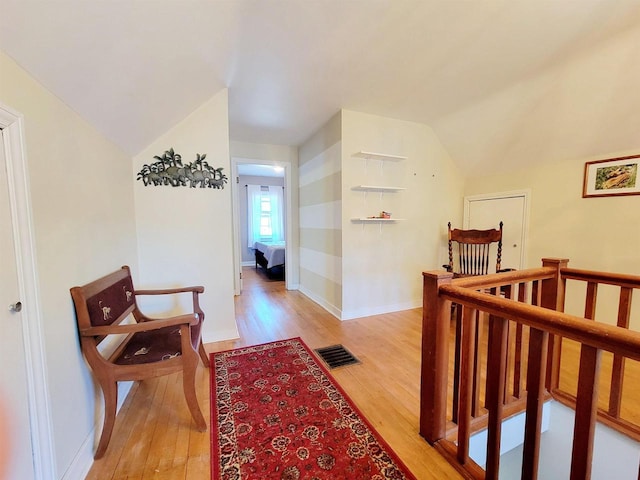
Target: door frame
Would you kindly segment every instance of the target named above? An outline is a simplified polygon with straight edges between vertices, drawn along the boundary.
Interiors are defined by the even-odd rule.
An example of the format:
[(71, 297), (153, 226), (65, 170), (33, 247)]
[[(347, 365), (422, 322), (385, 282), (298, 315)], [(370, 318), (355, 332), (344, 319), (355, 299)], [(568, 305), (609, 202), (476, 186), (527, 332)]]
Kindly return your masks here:
[(522, 268), (526, 268), (527, 254), (527, 249), (529, 233), (530, 201), (531, 193), (531, 189), (517, 190), (484, 194), (465, 196), (464, 199), (463, 228), (469, 229), (469, 221), (470, 203), (474, 201), (494, 200), (518, 197), (522, 197), (524, 202), (523, 215), (523, 229), (521, 241), (520, 264)]
[(277, 166), (284, 168), (284, 177), (285, 225), (285, 233), (286, 237), (285, 250), (285, 287), (288, 291), (293, 288), (291, 281), (293, 268), (291, 243), (293, 238), (292, 217), (292, 198), (291, 175), (291, 163), (266, 160), (246, 158), (234, 155), (231, 159), (231, 167), (233, 179), (231, 183), (232, 195), (232, 207), (233, 225), (234, 285), (235, 295), (240, 295), (242, 290), (242, 281), (241, 277), (242, 267), (242, 251), (240, 230), (239, 199), (240, 191), (239, 184), (238, 165), (243, 164)]
[(29, 400), (29, 409), (31, 440), (35, 478), (56, 478), (56, 469), (53, 442), (53, 436), (44, 351), (41, 305), (39, 299), (35, 241), (31, 210), (31, 200), (24, 134), (24, 116), (0, 103), (0, 122), (7, 172), (9, 200), (12, 218), (12, 224), (20, 298), (24, 306), (21, 315), (26, 367), (26, 377)]

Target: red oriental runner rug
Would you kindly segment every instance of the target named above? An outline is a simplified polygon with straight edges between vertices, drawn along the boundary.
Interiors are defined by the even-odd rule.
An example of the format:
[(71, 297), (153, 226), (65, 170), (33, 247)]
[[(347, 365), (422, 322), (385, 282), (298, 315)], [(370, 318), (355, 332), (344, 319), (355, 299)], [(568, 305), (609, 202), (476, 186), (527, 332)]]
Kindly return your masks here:
[(211, 391), (212, 478), (225, 480), (310, 479), (350, 479), (416, 479), (361, 414), (347, 396), (300, 338), (286, 340), (211, 354)]

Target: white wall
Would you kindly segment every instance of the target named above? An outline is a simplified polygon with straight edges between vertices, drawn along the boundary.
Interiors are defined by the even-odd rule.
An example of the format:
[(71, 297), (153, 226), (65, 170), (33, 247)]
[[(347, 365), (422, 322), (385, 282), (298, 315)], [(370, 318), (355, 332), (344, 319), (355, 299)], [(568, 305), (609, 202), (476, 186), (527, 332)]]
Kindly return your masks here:
[[(549, 418), (547, 422), (548, 429), (543, 431), (541, 438), (538, 479), (564, 479), (569, 478), (570, 470), (575, 411), (556, 401), (545, 402), (545, 410), (549, 410)], [(636, 480), (638, 473), (638, 459), (640, 455), (640, 443), (601, 423), (596, 423), (594, 443), (591, 479), (596, 480)], [(500, 479), (507, 480), (520, 477), (523, 447), (521, 445), (502, 456), (500, 467)]]
[[(447, 222), (460, 223), (462, 216), (463, 182), (462, 173), (457, 168), (432, 130), (428, 125), (342, 110), (342, 318), (344, 319), (422, 306), (422, 271), (441, 269), (446, 250)], [(377, 215), (381, 210), (390, 211), (393, 218), (405, 219), (396, 223), (378, 224), (365, 224), (351, 221), (352, 218)], [(406, 160), (395, 162), (384, 162), (353, 157), (358, 151), (365, 151), (405, 156)], [(407, 189), (396, 193), (380, 193), (353, 191), (355, 185), (374, 185), (403, 187)]]
[[(200, 302), (206, 316), (203, 332), (203, 342), (210, 342), (236, 338), (238, 334), (235, 321), (232, 253), (231, 190), (228, 183), (224, 189), (159, 186), (146, 186), (138, 180), (135, 184), (135, 211), (138, 233), (139, 268), (138, 288), (171, 287), (186, 285), (202, 285), (206, 288)], [(144, 164), (155, 163), (154, 155), (162, 156), (165, 151), (172, 148), (181, 155), (183, 164), (195, 160), (197, 153), (207, 155), (206, 160), (214, 168), (223, 167), (223, 172), (230, 178), (230, 166), (228, 124), (228, 91), (223, 89), (184, 120), (160, 137), (133, 159), (134, 169), (138, 173)], [(149, 311), (171, 314), (190, 308), (190, 296), (186, 295), (178, 302), (166, 303), (154, 298), (142, 303)]]
[(38, 275), (51, 413), (58, 478), (75, 469), (87, 467), (86, 463), (77, 468), (78, 463), (91, 459), (95, 410), (101, 408), (101, 401), (96, 405), (96, 390), (80, 351), (74, 312), (69, 291), (70, 287), (83, 284), (127, 264), (137, 271), (137, 251), (135, 221), (133, 210), (133, 173), (129, 157), (110, 142), (39, 84), (9, 58), (0, 52), (0, 102), (24, 115), (26, 151), (30, 180)]

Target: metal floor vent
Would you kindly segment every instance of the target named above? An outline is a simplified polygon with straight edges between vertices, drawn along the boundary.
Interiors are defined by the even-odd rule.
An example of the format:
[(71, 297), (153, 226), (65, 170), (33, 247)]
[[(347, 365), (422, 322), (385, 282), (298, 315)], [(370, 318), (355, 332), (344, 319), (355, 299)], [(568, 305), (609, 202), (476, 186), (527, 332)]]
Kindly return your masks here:
[(315, 349), (315, 351), (328, 366), (332, 369), (339, 367), (362, 363), (342, 345), (334, 345), (331, 346)]

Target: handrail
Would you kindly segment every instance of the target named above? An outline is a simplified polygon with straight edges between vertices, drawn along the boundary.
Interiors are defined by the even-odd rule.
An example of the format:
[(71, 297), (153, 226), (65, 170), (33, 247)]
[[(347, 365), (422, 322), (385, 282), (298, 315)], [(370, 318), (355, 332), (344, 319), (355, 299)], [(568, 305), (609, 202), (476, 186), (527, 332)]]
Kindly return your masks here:
[(475, 289), (480, 288), (487, 289), (517, 283), (524, 281), (541, 280), (553, 278), (557, 271), (554, 267), (543, 267), (541, 268), (522, 270), (517, 270), (501, 273), (490, 274), (481, 276), (472, 276), (456, 278), (452, 280), (452, 284), (460, 287), (471, 288)]
[(622, 354), (626, 357), (636, 360), (640, 360), (640, 332), (631, 331), (615, 326), (586, 320), (576, 316), (514, 301), (452, 285), (443, 285), (440, 289), (440, 293), (445, 299), (501, 317), (514, 320), (520, 323), (594, 347), (599, 349)]
[[(591, 466), (596, 417), (636, 439), (640, 433), (640, 426), (619, 417), (625, 359), (640, 360), (640, 332), (628, 331), (632, 291), (640, 288), (640, 276), (567, 268), (567, 259), (544, 259), (542, 268), (454, 279), (449, 272), (423, 272), (424, 282), (420, 433), (468, 478), (497, 479), (499, 470), (501, 426), (504, 419), (526, 403), (526, 419), (522, 479), (536, 479), (540, 445), (542, 406), (549, 393), (576, 410), (570, 479), (590, 479)], [(559, 388), (562, 338), (572, 339), (581, 345), (576, 396)], [(594, 321), (598, 283), (621, 287), (616, 326)], [(608, 410), (598, 410), (598, 389), (601, 351), (612, 352), (614, 362)], [(563, 312), (567, 279), (587, 282), (584, 318)], [(486, 472), (469, 457), (469, 439), (473, 429), (480, 424), (488, 425)], [(449, 361), (449, 334), (451, 330), (452, 305), (457, 306), (456, 344), (453, 386), (453, 416), (447, 421)], [(479, 406), (482, 369), (486, 369), (486, 388), (484, 394), (484, 408)], [(521, 389), (522, 370), (526, 372), (526, 390)], [(526, 362), (523, 347), (526, 337), (529, 341)], [(453, 431), (457, 442), (447, 439)], [(508, 384), (511, 373), (513, 377), (512, 390)], [(486, 340), (486, 350), (480, 350)]]
[(561, 268), (561, 274), (563, 279), (571, 279), (589, 281), (597, 283), (613, 285), (628, 288), (640, 288), (640, 276), (635, 275), (593, 271), (573, 268)]

